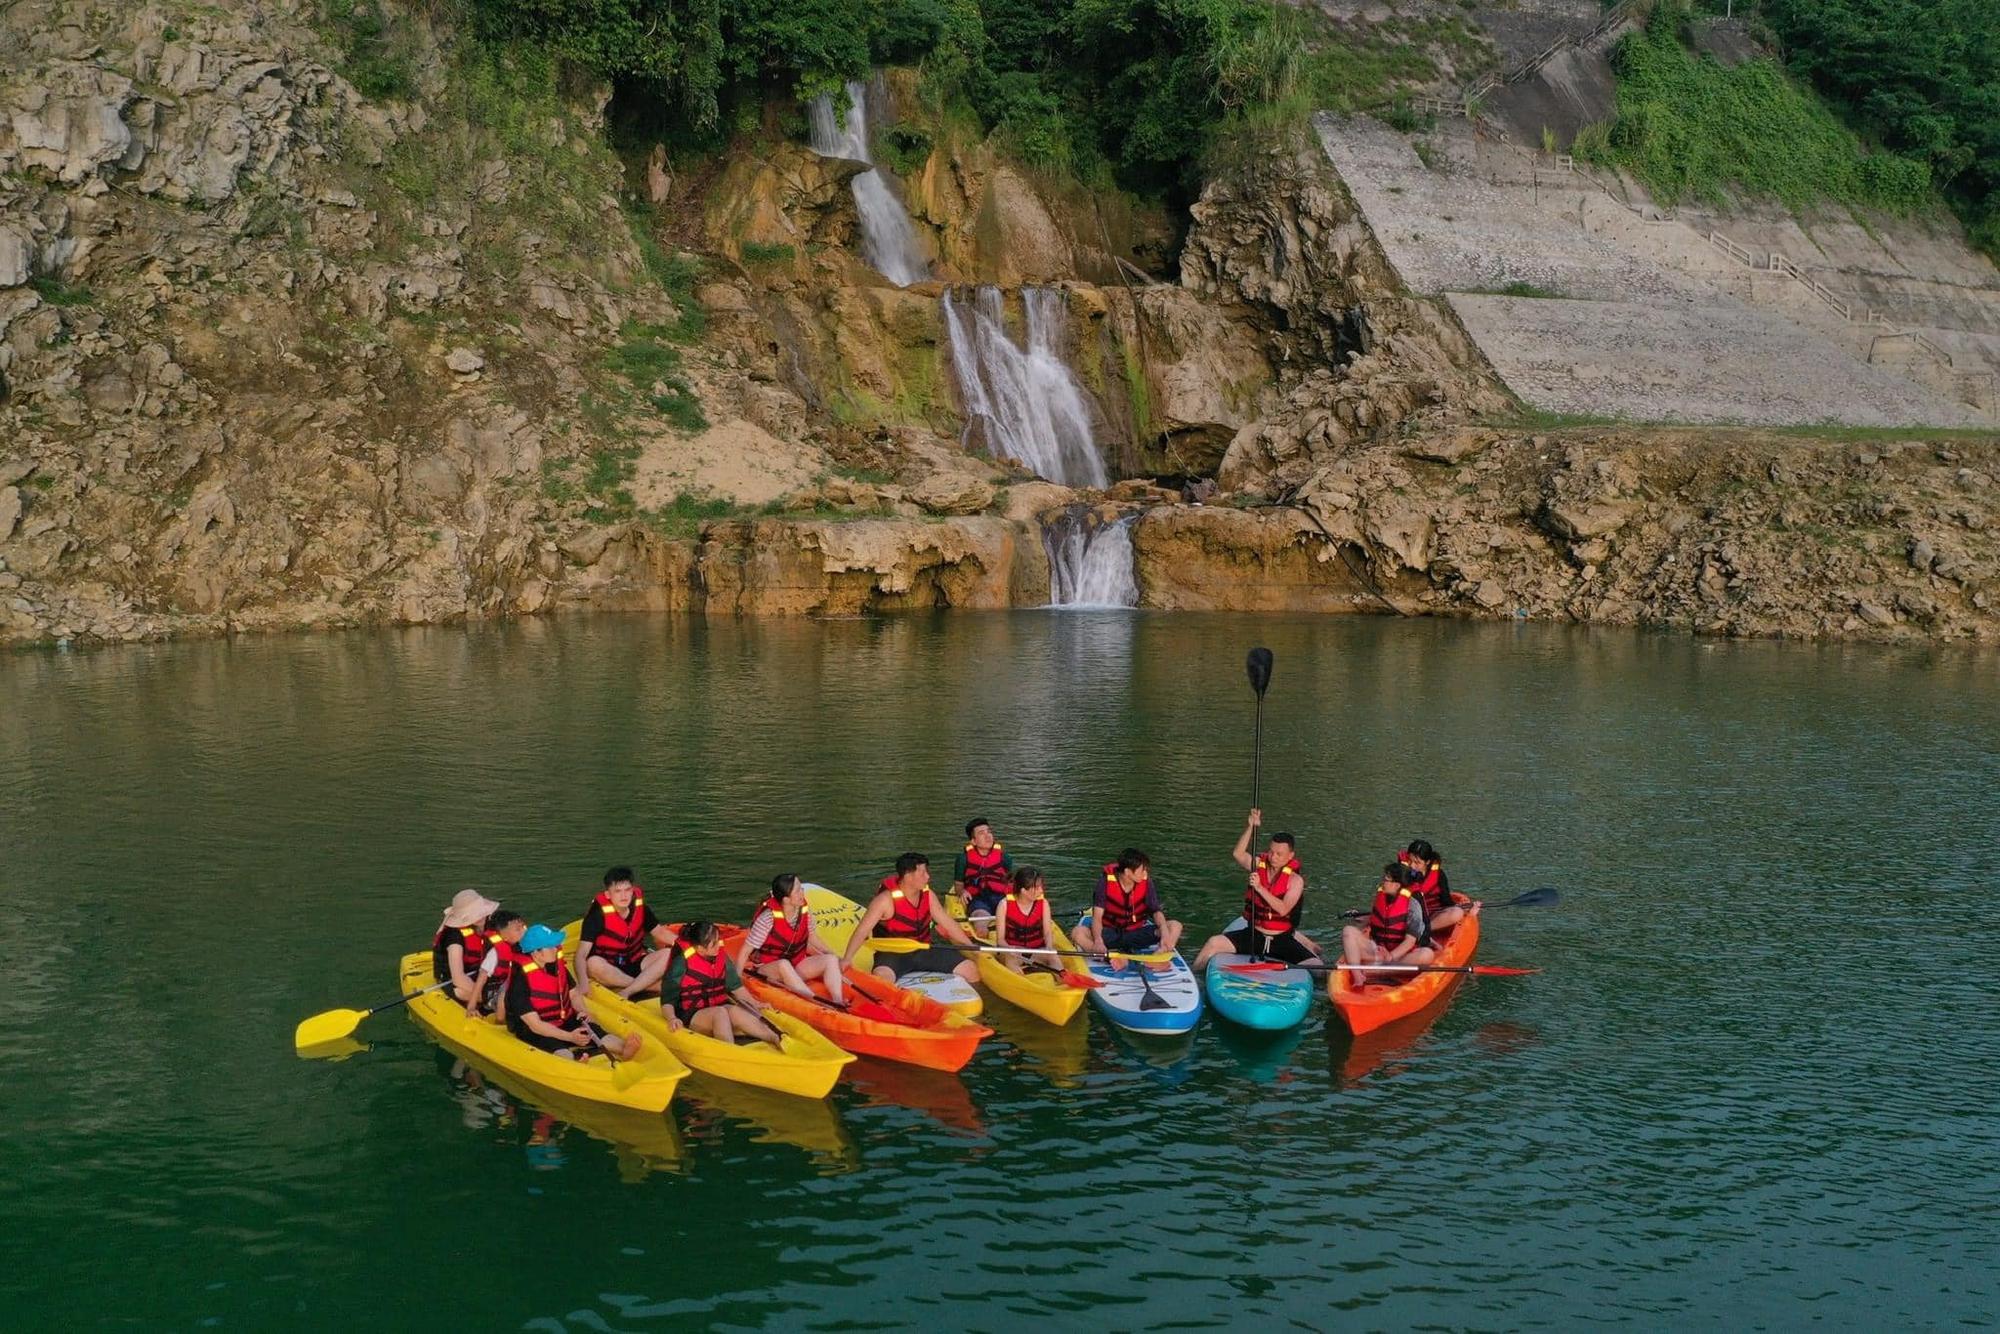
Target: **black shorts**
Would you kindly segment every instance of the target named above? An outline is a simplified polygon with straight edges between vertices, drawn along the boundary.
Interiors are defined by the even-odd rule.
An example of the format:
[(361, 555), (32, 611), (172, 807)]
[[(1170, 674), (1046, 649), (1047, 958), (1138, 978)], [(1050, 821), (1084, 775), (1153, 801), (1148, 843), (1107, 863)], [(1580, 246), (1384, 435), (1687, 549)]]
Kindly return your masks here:
[(911, 952), (878, 951), (873, 958), (875, 966), (888, 968), (897, 979), (918, 972), (951, 972), (968, 957), (965, 953), (949, 947), (934, 946)]
[(1102, 947), (1109, 952), (1141, 953), (1153, 952), (1158, 949), (1161, 939), (1157, 923), (1147, 922), (1124, 931), (1107, 925), (1103, 929)]
[(996, 891), (983, 891), (969, 895), (967, 901), (967, 917), (978, 915), (983, 916), (995, 916), (1004, 897), (1003, 893)]
[[(588, 1057), (598, 1049), (595, 1041), (585, 1046), (579, 1046), (563, 1040), (546, 1036), (528, 1029), (524, 1025), (514, 1031), (516, 1036), (530, 1045), (544, 1051), (576, 1058)], [(576, 1032), (576, 1027), (565, 1031)]]
[(1224, 933), (1235, 953), (1272, 958), (1285, 963), (1297, 963), (1316, 962), (1319, 957), (1306, 948), (1293, 930), (1274, 936), (1265, 936), (1247, 926), (1238, 930)]

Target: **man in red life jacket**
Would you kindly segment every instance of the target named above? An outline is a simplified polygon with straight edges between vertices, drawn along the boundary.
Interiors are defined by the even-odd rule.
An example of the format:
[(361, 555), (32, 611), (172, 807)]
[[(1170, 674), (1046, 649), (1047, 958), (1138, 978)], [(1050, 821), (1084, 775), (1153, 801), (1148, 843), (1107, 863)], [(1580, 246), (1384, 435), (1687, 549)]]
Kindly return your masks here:
[[(526, 929), (520, 947), (529, 957), (513, 969), (505, 999), (506, 1021), (511, 1032), (523, 1041), (542, 1050), (580, 1060), (589, 1058), (601, 1047), (598, 1038), (582, 1018), (583, 992), (562, 957), (563, 934), (539, 923)], [(633, 1033), (623, 1038), (606, 1036), (602, 1046), (620, 1060), (634, 1058), (643, 1043), (639, 1034)]]
[(485, 933), (488, 947), (479, 965), (479, 1000), (467, 1007), (468, 1015), (475, 1018), (500, 1011), (514, 969), (528, 957), (518, 946), (529, 924), (518, 914), (504, 909), (494, 913), (488, 920)]
[(1398, 861), (1410, 869), (1415, 877), (1412, 886), (1422, 897), (1428, 927), (1434, 936), (1440, 935), (1467, 916), (1477, 916), (1483, 904), (1479, 901), (1462, 899), (1453, 894), (1442, 866), (1441, 857), (1427, 840), (1412, 840), (1398, 856)]
[[(605, 873), (602, 891), (595, 896), (584, 914), (576, 957), (582, 988), (586, 995), (593, 981), (613, 987), (626, 999), (657, 986), (674, 958), (668, 948), (676, 942), (676, 935), (658, 919), (629, 867), (615, 866)], [(660, 947), (649, 954), (649, 945)]]
[(844, 980), (839, 958), (824, 942), (814, 928), (803, 881), (795, 874), (785, 873), (774, 878), (770, 895), (759, 907), (733, 961), (739, 972), (752, 973), (810, 999), (820, 999), (809, 983), (818, 978), (825, 989), (825, 1002), (844, 1007)]
[(967, 919), (993, 917), (1001, 900), (1010, 891), (1013, 866), (1010, 856), (996, 839), (989, 821), (978, 817), (966, 825), (967, 842), (956, 858), (950, 893), (965, 902)]
[[(1095, 887), (1090, 922), (1077, 928), (1072, 937), (1079, 949), (1092, 953), (1150, 953), (1173, 950), (1183, 930), (1182, 923), (1168, 918), (1151, 877), (1149, 857), (1139, 849), (1127, 847), (1116, 861), (1105, 865)], [(1149, 966), (1168, 969), (1170, 963)]]
[(898, 859), (895, 874), (884, 879), (849, 940), (841, 964), (848, 967), (871, 935), (919, 940), (927, 947), (911, 952), (878, 951), (875, 956), (874, 975), (888, 982), (914, 972), (951, 972), (970, 982), (977, 980), (978, 970), (973, 958), (963, 952), (931, 944), (935, 932), (960, 945), (971, 946), (976, 942), (946, 912), (942, 899), (931, 891), (927, 858), (921, 853), (907, 852)]
[[(1343, 959), (1347, 964), (1425, 964), (1437, 958), (1416, 873), (1400, 861), (1386, 865), (1366, 925), (1348, 925), (1343, 931)], [(1359, 985), (1377, 982), (1393, 985), (1416, 975), (1402, 971), (1380, 974), (1353, 972), (1350, 978)]]
[(487, 921), (500, 905), (471, 888), (458, 891), (445, 913), (433, 941), (434, 979), (440, 982), (451, 982), (451, 992), (461, 1004), (472, 1007), (480, 994), (477, 975), (488, 946), (486, 935)]
[(782, 1037), (771, 1021), (776, 1012), (755, 1000), (744, 986), (733, 962), (721, 952), (719, 927), (709, 921), (688, 922), (676, 948), (672, 950), (673, 960), (662, 981), (661, 1002), (668, 1027), (678, 1032), (682, 1026), (731, 1044), (738, 1035), (756, 1038), (782, 1050)]
[(1261, 822), (1261, 811), (1253, 808), (1231, 856), (1249, 873), (1244, 904), (1245, 927), (1208, 938), (1192, 964), (1198, 972), (1211, 956), (1227, 952), (1273, 958), (1290, 964), (1317, 960), (1318, 948), (1298, 930), (1305, 886), (1296, 854), (1296, 837), (1284, 831), (1271, 834), (1265, 854), (1253, 857), (1249, 845)]

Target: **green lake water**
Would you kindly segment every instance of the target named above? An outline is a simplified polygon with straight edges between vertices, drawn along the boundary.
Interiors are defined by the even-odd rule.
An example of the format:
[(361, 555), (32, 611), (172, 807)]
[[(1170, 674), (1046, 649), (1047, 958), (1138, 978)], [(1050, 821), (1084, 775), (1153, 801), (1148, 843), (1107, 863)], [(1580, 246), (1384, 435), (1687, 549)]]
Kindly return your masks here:
[[(2000, 665), (1990, 656), (1386, 620), (1023, 613), (827, 623), (601, 618), (0, 656), (0, 924), (11, 959), (0, 994), (0, 1256), (11, 1328), (452, 1329), (1365, 1327), (1574, 1325), (1911, 1327), (1991, 1322), (2000, 1308), (2000, 1045), (1990, 933), (2000, 881)], [(863, 1061), (824, 1107), (689, 1080), (667, 1118), (564, 1117), (464, 1072), (399, 1013), (368, 1022), (369, 1051), (338, 1063), (297, 1060), (289, 1034), (305, 1013), (391, 999), (395, 956), (426, 945), (449, 893), (468, 883), (553, 924), (578, 914), (606, 864), (629, 861), (667, 915), (740, 919), (776, 870), (860, 891), (908, 846), (947, 866), (968, 815), (990, 815), (1013, 855), (1048, 868), (1057, 905), (1082, 905), (1099, 863), (1136, 842), (1195, 942), (1234, 911), (1241, 885), (1226, 859), (1249, 797), (1251, 701), (1241, 661), (1257, 642), (1276, 650), (1262, 773), (1270, 822), (1299, 831), (1313, 926), (1362, 901), (1385, 855), (1415, 835), (1440, 846), (1457, 887), (1497, 897), (1558, 885), (1562, 906), (1488, 914), (1480, 957), (1543, 972), (1474, 982), (1426, 1018), (1353, 1043), (1321, 1001), (1298, 1033), (1259, 1041), (1208, 1018), (1181, 1043), (1128, 1040), (1092, 1012), (1064, 1031), (993, 1004), (998, 1034), (956, 1078)]]

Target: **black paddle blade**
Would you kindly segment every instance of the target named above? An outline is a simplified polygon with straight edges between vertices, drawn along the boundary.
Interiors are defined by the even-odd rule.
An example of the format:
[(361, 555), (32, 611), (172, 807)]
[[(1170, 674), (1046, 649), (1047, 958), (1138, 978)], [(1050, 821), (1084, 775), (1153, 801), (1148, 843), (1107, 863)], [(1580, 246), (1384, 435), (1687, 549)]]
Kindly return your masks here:
[(1273, 651), (1265, 647), (1255, 647), (1248, 653), (1246, 664), (1246, 669), (1249, 681), (1254, 691), (1259, 697), (1263, 696), (1268, 688), (1274, 663)]
[(1138, 969), (1144, 992), (1139, 1008), (1143, 1011), (1167, 1009), (1172, 1008), (1171, 1003), (1155, 991), (1150, 980), (1150, 968), (1141, 962), (1131, 965)]
[(1524, 893), (1509, 901), (1504, 906), (1514, 907), (1531, 906), (1549, 906), (1559, 902), (1559, 894), (1556, 888), (1545, 886)]

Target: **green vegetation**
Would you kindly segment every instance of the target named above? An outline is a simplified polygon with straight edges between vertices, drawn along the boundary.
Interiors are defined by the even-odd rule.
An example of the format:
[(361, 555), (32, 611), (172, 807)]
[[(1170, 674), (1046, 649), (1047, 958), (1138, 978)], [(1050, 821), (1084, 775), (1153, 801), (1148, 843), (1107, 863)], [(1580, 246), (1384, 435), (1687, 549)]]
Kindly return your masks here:
[[(466, 0), (488, 38), (531, 41), (659, 109), (649, 130), (687, 149), (707, 148), (754, 116), (755, 108), (774, 90), (809, 98), (883, 63), (917, 64), (936, 119), (970, 116), (1034, 166), (1096, 180), (1112, 175), (1132, 190), (1188, 197), (1204, 151), (1241, 133), (1297, 124), (1312, 110), (1375, 104), (1396, 84), (1432, 76), (1425, 46), (1446, 46), (1463, 69), (1482, 45), (1458, 18), (1413, 22), (1392, 36), (1379, 27), (1338, 35), (1316, 12), (1267, 0), (709, 0), (693, 5), (667, 0)], [(884, 160), (909, 167), (928, 149), (919, 136), (884, 135)]]
[(1791, 80), (1773, 60), (1755, 60), (1730, 69), (1687, 50), (1679, 36), (1689, 11), (1682, 5), (1660, 4), (1643, 31), (1627, 38), (1615, 52), (1619, 110), (1613, 122), (1580, 133), (1572, 149), (1579, 157), (1628, 169), (1666, 204), (1691, 198), (1721, 204), (1732, 190), (1778, 198), (1797, 211), (1822, 200), (1913, 213), (1931, 201), (1931, 173), (1927, 162), (1886, 152), (1869, 153), (1820, 100)]
[(667, 504), (646, 512), (642, 516), (648, 524), (663, 535), (676, 538), (689, 538), (697, 535), (703, 523), (717, 519), (739, 517), (758, 511), (726, 499), (683, 491)]
[(415, 90), (415, 77), (407, 55), (400, 45), (375, 0), (326, 0), (325, 19), (342, 50), (341, 72), (364, 97), (378, 100), (408, 98)]
[(1792, 67), (1811, 81), (1857, 129), (1924, 165), (1967, 223), (1977, 244), (2000, 256), (2000, 91), (2000, 7), (1991, 0), (1765, 0), (1763, 16), (1785, 48)]
[(783, 243), (769, 244), (750, 242), (744, 242), (740, 248), (741, 259), (747, 264), (775, 263), (790, 263), (796, 257), (796, 250), (792, 245)]
[(645, 402), (678, 429), (691, 433), (704, 429), (708, 423), (693, 389), (681, 373), (681, 352), (670, 343), (678, 340), (676, 327), (629, 322), (620, 330), (620, 340), (605, 353), (603, 367), (624, 382), (616, 407), (629, 408), (639, 401)]
[(1525, 281), (1515, 280), (1498, 287), (1466, 289), (1471, 294), (1493, 295), (1524, 298), (1560, 300), (1568, 298), (1564, 293)]
[(31, 287), (43, 301), (52, 306), (69, 307), (87, 305), (95, 301), (94, 293), (87, 287), (70, 285), (53, 276), (37, 275), (31, 281)]
[(634, 213), (627, 216), (647, 270), (674, 304), (677, 314), (672, 325), (655, 326), (660, 335), (675, 343), (688, 344), (698, 342), (706, 331), (706, 315), (695, 297), (695, 287), (702, 274), (701, 261), (694, 256), (667, 253), (652, 234), (643, 215)]

